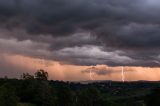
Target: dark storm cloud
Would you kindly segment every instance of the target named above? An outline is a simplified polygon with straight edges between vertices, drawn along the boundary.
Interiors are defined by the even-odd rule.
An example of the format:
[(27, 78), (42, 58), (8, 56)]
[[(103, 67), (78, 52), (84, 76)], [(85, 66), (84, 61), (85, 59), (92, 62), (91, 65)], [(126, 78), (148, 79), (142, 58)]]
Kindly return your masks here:
[[(113, 21), (120, 23), (124, 21), (124, 22), (129, 20), (128, 18), (128, 10), (126, 10), (131, 8), (130, 5), (135, 2), (129, 2), (126, 0), (122, 2), (123, 1), (119, 1), (101, 0), (102, 1), (90, 0), (87, 1), (83, 0), (72, 0), (68, 1), (64, 0), (59, 1), (57, 0), (25, 0), (8, 0), (10, 1), (1, 0), (0, 3), (1, 4), (0, 8), (2, 19), (4, 19), (9, 23), (5, 26), (8, 27), (18, 27), (19, 25), (25, 27), (28, 32), (40, 34), (53, 34), (54, 36), (59, 35), (57, 36), (64, 35), (74, 33), (75, 31), (82, 30), (92, 30), (97, 29), (97, 30), (107, 24), (113, 24), (112, 20)], [(128, 3), (128, 8), (123, 6), (127, 5)]]
[(160, 15), (157, 14), (156, 11), (160, 10), (159, 7), (155, 7), (151, 8), (151, 6), (144, 0), (136, 0), (132, 1), (126, 0), (120, 1), (100, 0), (102, 1), (90, 0), (86, 1), (82, 0), (72, 0), (68, 1), (62, 0), (61, 1), (55, 0), (13, 0), (5, 1), (7, 0), (0, 0), (0, 14), (3, 22), (5, 22), (5, 27), (12, 29), (16, 27), (23, 27), (26, 31), (35, 35), (38, 34), (50, 34), (53, 36), (58, 36), (70, 35), (79, 31), (89, 31), (95, 33), (105, 44), (109, 46), (124, 47), (133, 47), (137, 48), (150, 47), (160, 47), (159, 38), (159, 21)]
[[(100, 19), (106, 18), (103, 15), (103, 9), (99, 8), (96, 3), (89, 1), (88, 2), (83, 0), (72, 0), (68, 1), (62, 0), (63, 1), (53, 0), (25, 0), (11, 0), (7, 1), (1, 0), (1, 6), (0, 11), (1, 9), (2, 20), (4, 16), (7, 22), (10, 21), (6, 27), (12, 27), (18, 25), (25, 27), (28, 32), (32, 33), (41, 34), (41, 33), (46, 34), (51, 34), (55, 36), (65, 35), (73, 33), (78, 30), (81, 30), (81, 26), (82, 27), (86, 25), (86, 29), (88, 26), (88, 28), (93, 27), (100, 23)], [(18, 20), (22, 20), (19, 23)], [(89, 25), (92, 24), (94, 25)]]
[[(87, 70), (82, 70), (81, 72), (85, 74), (86, 73), (95, 74), (101, 76), (106, 75), (110, 75), (116, 73), (122, 73), (122, 68), (120, 67), (111, 67), (105, 66), (101, 65), (103, 66), (100, 65), (98, 66), (90, 66), (92, 67), (85, 69)], [(132, 69), (125, 68), (125, 73), (128, 72), (132, 72), (136, 70)]]
[[(28, 55), (31, 56), (36, 54), (39, 55), (43, 55), (48, 54), (45, 57), (62, 61), (67, 61), (68, 63), (81, 64), (101, 64), (118, 65), (159, 66), (155, 61), (160, 61), (159, 55), (160, 51), (160, 15), (158, 14), (160, 10), (160, 2), (157, 0), (86, 0), (20, 0), (0, 0), (0, 29), (1, 33), (0, 35), (1, 41), (0, 43), (4, 45), (0, 47), (2, 52), (10, 52)], [(7, 39), (12, 39), (8, 45), (4, 41)], [(34, 44), (28, 47), (28, 42), (26, 44), (26, 40), (30, 40), (29, 44)], [(19, 47), (21, 45), (29, 48), (25, 51), (23, 47)], [(39, 49), (39, 45), (45, 45), (40, 48)], [(12, 48), (15, 47), (16, 49)]]
[(92, 73), (93, 75), (93, 73), (97, 75), (109, 75), (113, 73), (120, 73), (120, 71), (115, 71), (115, 69), (107, 67), (92, 67), (85, 70), (80, 71), (83, 73)]
[[(153, 49), (157, 48), (157, 50), (160, 46), (160, 41), (159, 43), (160, 35), (160, 26), (156, 24), (157, 25), (151, 24), (142, 24), (132, 23), (127, 24), (129, 25), (125, 25), (120, 27), (115, 31), (109, 32), (105, 32), (112, 35), (104, 36), (106, 35), (101, 36), (105, 43), (107, 46), (111, 46), (115, 47), (131, 49)], [(104, 41), (109, 41), (107, 42)]]

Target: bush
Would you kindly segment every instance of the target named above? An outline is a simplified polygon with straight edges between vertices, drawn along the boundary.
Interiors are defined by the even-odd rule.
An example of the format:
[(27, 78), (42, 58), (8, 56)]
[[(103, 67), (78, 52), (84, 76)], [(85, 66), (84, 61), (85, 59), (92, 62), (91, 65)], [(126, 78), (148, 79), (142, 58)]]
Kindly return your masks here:
[(10, 86), (6, 84), (4, 86), (3, 84), (0, 88), (0, 106), (17, 106), (18, 102), (18, 98), (15, 93), (13, 87)]

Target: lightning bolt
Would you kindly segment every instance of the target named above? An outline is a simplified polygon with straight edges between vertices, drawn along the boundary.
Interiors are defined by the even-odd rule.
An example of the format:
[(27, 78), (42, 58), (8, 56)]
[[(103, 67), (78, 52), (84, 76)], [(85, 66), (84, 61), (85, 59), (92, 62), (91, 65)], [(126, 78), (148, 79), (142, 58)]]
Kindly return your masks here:
[(122, 81), (124, 82), (125, 81), (124, 74), (124, 67), (122, 66), (121, 68), (122, 72), (121, 70)]
[(93, 66), (90, 70), (90, 79), (93, 80), (94, 80), (93, 76), (91, 75), (93, 75), (92, 70)]

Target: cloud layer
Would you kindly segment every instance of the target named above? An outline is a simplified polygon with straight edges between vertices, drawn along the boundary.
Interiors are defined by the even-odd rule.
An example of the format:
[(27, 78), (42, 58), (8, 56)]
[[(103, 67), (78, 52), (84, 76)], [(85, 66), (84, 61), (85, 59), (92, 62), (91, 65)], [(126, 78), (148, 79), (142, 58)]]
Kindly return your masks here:
[(4, 53), (17, 54), (33, 57), (49, 59), (59, 61), (62, 63), (82, 65), (86, 65), (107, 64), (113, 66), (121, 65), (134, 66), (160, 66), (160, 15), (158, 14), (160, 10), (160, 2), (157, 0), (99, 0), (101, 1), (93, 0), (68, 0), (70, 1), (62, 0), (0, 0), (0, 52)]

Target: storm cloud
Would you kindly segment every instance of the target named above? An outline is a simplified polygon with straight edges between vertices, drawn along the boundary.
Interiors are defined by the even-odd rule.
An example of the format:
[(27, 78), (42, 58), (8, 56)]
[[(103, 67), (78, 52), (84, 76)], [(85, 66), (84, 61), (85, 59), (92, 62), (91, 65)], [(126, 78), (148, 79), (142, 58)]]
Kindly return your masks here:
[(117, 71), (117, 70), (110, 67), (104, 66), (98, 65), (100, 66), (93, 66), (85, 70), (80, 71), (83, 73), (93, 73), (97, 75), (104, 76), (105, 75), (109, 75), (113, 73), (121, 73), (121, 71)]
[(88, 65), (105, 64), (113, 66), (123, 65), (132, 66), (160, 66), (159, 61), (160, 63), (160, 14), (158, 14), (160, 10), (160, 4), (159, 0), (90, 0), (30, 0), (0, 0), (0, 52), (4, 53), (17, 54), (38, 58), (42, 57), (47, 59), (56, 60), (60, 61), (62, 63), (82, 65)]

